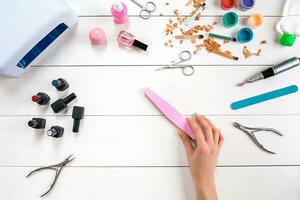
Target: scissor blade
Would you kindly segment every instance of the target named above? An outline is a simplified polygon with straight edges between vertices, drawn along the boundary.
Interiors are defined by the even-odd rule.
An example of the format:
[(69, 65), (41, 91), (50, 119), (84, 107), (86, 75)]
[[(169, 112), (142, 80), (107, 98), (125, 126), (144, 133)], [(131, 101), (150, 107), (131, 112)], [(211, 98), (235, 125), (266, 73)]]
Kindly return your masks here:
[(144, 91), (144, 93), (152, 102), (161, 112), (161, 113), (175, 125), (187, 134), (190, 138), (195, 139), (195, 137), (189, 125), (188, 124), (186, 119), (171, 105), (161, 97), (155, 93), (155, 92), (148, 88), (147, 87)]

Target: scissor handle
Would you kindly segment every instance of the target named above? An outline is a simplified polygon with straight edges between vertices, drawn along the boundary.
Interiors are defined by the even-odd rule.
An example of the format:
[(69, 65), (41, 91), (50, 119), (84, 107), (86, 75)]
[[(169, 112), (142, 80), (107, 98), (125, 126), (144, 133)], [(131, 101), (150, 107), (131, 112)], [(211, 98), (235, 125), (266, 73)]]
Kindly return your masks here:
[(145, 8), (143, 8), (151, 13), (155, 11), (156, 9), (156, 4), (154, 2), (150, 1), (145, 4)]
[(181, 61), (186, 61), (191, 59), (192, 55), (192, 53), (190, 51), (186, 50), (184, 51), (183, 51), (179, 53), (179, 57)]
[(181, 66), (183, 74), (186, 76), (190, 76), (194, 74), (194, 70), (195, 71), (193, 66), (189, 65), (185, 66), (182, 66), (182, 68)]
[(149, 19), (151, 16), (151, 12), (146, 9), (142, 9), (140, 12), (140, 17), (143, 19)]

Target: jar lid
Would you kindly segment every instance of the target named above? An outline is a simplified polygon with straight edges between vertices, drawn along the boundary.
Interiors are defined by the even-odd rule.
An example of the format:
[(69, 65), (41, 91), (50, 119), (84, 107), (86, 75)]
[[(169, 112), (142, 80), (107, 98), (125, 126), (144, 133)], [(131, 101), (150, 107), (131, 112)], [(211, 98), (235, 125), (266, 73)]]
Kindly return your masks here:
[(278, 40), (281, 45), (286, 46), (293, 46), (295, 42), (296, 38), (297, 37), (293, 34), (287, 33), (283, 33), (279, 39)]

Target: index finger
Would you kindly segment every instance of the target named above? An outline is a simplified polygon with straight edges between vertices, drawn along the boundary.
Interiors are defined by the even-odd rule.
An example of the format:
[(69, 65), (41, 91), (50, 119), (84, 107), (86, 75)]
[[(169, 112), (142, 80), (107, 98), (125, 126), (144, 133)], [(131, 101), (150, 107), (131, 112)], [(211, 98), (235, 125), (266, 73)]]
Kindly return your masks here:
[(199, 143), (205, 141), (205, 139), (202, 131), (198, 124), (195, 121), (195, 120), (190, 117), (186, 119), (188, 120), (187, 121), (195, 136), (196, 142)]
[(216, 127), (214, 124), (213, 122), (212, 124), (212, 121), (206, 117), (202, 115), (199, 115), (197, 112), (196, 114), (196, 118), (197, 120), (202, 117), (203, 118), (204, 118), (209, 125), (213, 128), (217, 128)]

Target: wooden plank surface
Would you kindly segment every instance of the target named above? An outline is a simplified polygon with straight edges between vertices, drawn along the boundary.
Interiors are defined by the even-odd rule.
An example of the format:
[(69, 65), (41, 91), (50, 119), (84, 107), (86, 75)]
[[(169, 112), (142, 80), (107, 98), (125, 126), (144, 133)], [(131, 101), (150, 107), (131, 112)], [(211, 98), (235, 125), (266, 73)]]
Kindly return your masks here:
[[(111, 15), (110, 8), (113, 2), (111, 1), (105, 1), (91, 0), (87, 1), (77, 0), (67, 0), (70, 4), (80, 16), (107, 16)], [(160, 14), (169, 15), (174, 15), (173, 10), (178, 9), (182, 15), (189, 15), (192, 10), (192, 6), (186, 6), (187, 0), (153, 0), (157, 6), (157, 10), (152, 14), (157, 18)], [(270, 6), (270, 2), (267, 0), (256, 1), (255, 7), (247, 12), (240, 11), (239, 9), (234, 9), (234, 11), (241, 15), (249, 15), (255, 13), (260, 13), (266, 16), (279, 16), (283, 13), (281, 11), (285, 1), (283, 0), (278, 0)], [(220, 15), (225, 13), (219, 6), (219, 0), (206, 0), (207, 8), (203, 14), (204, 15)], [(129, 0), (124, 0), (128, 8), (128, 11), (131, 16), (138, 16), (141, 9)], [(138, 0), (142, 3), (148, 2), (145, 0)], [(168, 1), (169, 5), (165, 6)]]
[[(164, 42), (173, 37), (165, 37), (164, 29), (169, 18), (174, 19), (173, 9), (179, 8), (182, 15), (188, 15), (193, 8), (185, 6), (186, 1), (155, 1), (158, 7), (152, 18), (144, 21), (138, 17), (139, 9), (129, 0), (124, 0), (129, 9), (130, 23), (126, 25), (114, 25), (110, 16), (111, 1), (88, 0), (67, 0), (80, 16), (78, 25), (58, 44), (48, 51), (40, 60), (19, 79), (0, 78), (0, 123), (1, 127), (0, 154), (0, 199), (20, 200), (39, 199), (39, 196), (48, 186), (53, 174), (38, 174), (27, 180), (24, 176), (35, 167), (55, 163), (73, 153), (76, 157), (71, 166), (64, 170), (54, 190), (46, 199), (137, 199), (190, 200), (195, 198), (192, 183), (182, 145), (176, 133), (175, 127), (163, 117), (143, 95), (143, 88), (150, 87), (170, 102), (185, 116), (198, 112), (209, 116), (224, 133), (225, 137), (224, 149), (221, 153), (216, 175), (220, 199), (228, 200), (237, 199), (280, 200), (278, 199), (300, 200), (300, 150), (299, 143), (300, 137), (298, 123), (300, 119), (299, 94), (295, 94), (258, 105), (237, 111), (232, 111), (229, 106), (233, 101), (293, 84), (299, 84), (299, 70), (293, 70), (276, 77), (240, 88), (236, 87), (237, 83), (263, 69), (298, 54), (300, 47), (284, 48), (275, 41), (278, 35), (275, 30), (275, 25), (280, 18), (284, 0), (278, 0), (271, 5), (269, 0), (256, 1), (255, 9), (245, 12), (234, 9), (240, 16), (239, 25), (232, 29), (226, 29), (221, 26), (221, 17), (225, 12), (218, 7), (219, 0), (207, 1), (208, 7), (198, 24), (203, 25), (215, 22), (219, 24), (212, 32), (234, 36), (248, 15), (258, 12), (264, 16), (264, 25), (255, 31), (254, 41), (247, 46), (252, 51), (262, 48), (262, 56), (245, 59), (242, 54), (243, 45), (236, 43), (227, 44), (222, 46), (241, 58), (237, 62), (225, 59), (208, 53), (203, 50), (188, 63), (195, 65), (196, 73), (191, 77), (183, 77), (180, 70), (154, 71), (158, 67), (166, 65), (175, 60), (179, 52), (186, 49), (193, 52), (194, 48), (190, 42), (185, 42), (181, 45), (175, 42), (174, 48), (163, 47)], [(53, 101), (73, 91), (79, 96), (74, 104), (86, 107), (86, 115), (79, 134), (72, 133), (71, 109), (55, 116), (48, 106), (38, 106), (30, 101), (31, 96), (40, 91), (48, 92)], [(258, 149), (246, 135), (232, 126), (233, 120), (252, 127), (261, 126), (276, 128), (284, 133), (283, 138), (272, 134), (258, 133), (258, 139), (268, 148), (278, 153), (271, 156)], [(36, 131), (27, 127), (28, 120), (37, 116), (47, 118), (47, 128), (53, 125), (62, 125), (65, 129), (65, 136), (60, 139), (49, 138), (43, 131)], [(138, 39), (149, 44), (149, 51), (145, 53), (119, 47), (116, 41), (118, 32), (124, 29), (135, 34)], [(106, 32), (108, 40), (107, 46), (97, 47), (90, 45), (88, 33), (92, 27), (102, 27)], [(67, 78), (71, 88), (66, 92), (56, 92), (51, 85), (51, 80), (60, 77)], [(268, 45), (258, 45), (263, 40), (268, 40)]]
[[(63, 138), (58, 139), (52, 138), (46, 135), (45, 131), (37, 131), (26, 127), (26, 123), (31, 119), (31, 115), (24, 117), (1, 117), (2, 127), (2, 138), (0, 141), (0, 166), (34, 166), (41, 165), (57, 158), (64, 159), (65, 155), (73, 154), (77, 156), (77, 160), (73, 162), (73, 166), (187, 166), (184, 149), (174, 127), (164, 117), (146, 116), (111, 117), (105, 116), (86, 116), (82, 124), (80, 133), (76, 134), (72, 133), (72, 118), (69, 116), (51, 117), (47, 116), (47, 129), (54, 125), (59, 125), (65, 127), (65, 133)], [(220, 155), (219, 166), (265, 165), (300, 165), (299, 156), (300, 158), (299, 137), (300, 129), (298, 125), (300, 118), (299, 116), (209, 116), (223, 132), (225, 137), (225, 142), (223, 150)], [(271, 127), (278, 129), (285, 135), (282, 137), (267, 132), (257, 133), (257, 137), (265, 147), (276, 152), (276, 155), (271, 155), (262, 151), (257, 147), (254, 144), (246, 134), (235, 128), (231, 125), (235, 120), (242, 124), (250, 126)]]
[[(110, 65), (108, 66), (116, 65), (120, 66), (133, 65), (167, 65), (172, 61), (176, 61), (178, 53), (184, 50), (190, 50), (192, 53), (195, 49), (194, 45), (187, 41), (180, 45), (178, 41), (174, 41), (174, 48), (166, 47), (163, 44), (170, 39), (175, 39), (171, 36), (165, 38), (165, 28), (169, 18), (167, 17), (159, 17), (146, 21), (137, 17), (130, 18), (130, 23), (125, 25), (118, 26), (112, 25), (112, 17), (84, 17), (79, 19), (78, 25), (59, 44), (54, 46), (37, 64), (42, 65)], [(295, 45), (292, 47), (283, 47), (276, 42), (279, 35), (274, 28), (280, 17), (265, 17), (263, 26), (254, 31), (254, 39), (251, 43), (247, 45), (252, 53), (262, 48), (262, 54), (258, 57), (244, 58), (242, 52), (244, 45), (239, 43), (232, 42), (223, 46), (222, 49), (232, 51), (233, 55), (240, 57), (239, 61), (235, 61), (212, 54), (208, 53), (203, 49), (189, 61), (187, 63), (199, 65), (272, 65), (294, 56), (298, 56), (297, 52), (300, 52), (300, 45)], [(119, 31), (124, 29), (135, 34), (137, 39), (149, 45), (147, 52), (124, 48), (119, 46), (116, 39)], [(108, 40), (107, 45), (96, 47), (90, 44), (88, 36), (89, 31), (95, 27), (99, 27), (105, 30)], [(231, 29), (227, 29), (219, 24), (212, 32), (234, 36), (243, 25), (242, 22), (245, 18), (241, 18), (241, 22), (237, 26)], [(221, 23), (221, 17), (203, 17), (199, 23), (200, 25), (211, 24), (214, 22)], [(259, 45), (262, 40), (268, 40), (268, 45)], [(221, 39), (220, 43), (224, 43)], [(197, 44), (203, 42), (199, 41)]]
[[(75, 168), (71, 167), (63, 171), (54, 191), (45, 199), (53, 199), (57, 200), (70, 199), (88, 199), (92, 200), (97, 199), (126, 199), (137, 200), (141, 199), (146, 200), (164, 200), (168, 199), (177, 200), (187, 199), (185, 200), (195, 199), (191, 178), (189, 174), (189, 169), (185, 168), (80, 168)], [(266, 200), (267, 199), (274, 200), (291, 199), (295, 200), (300, 198), (299, 189), (300, 172), (299, 167), (271, 167), (267, 168), (217, 168), (217, 184), (219, 189), (220, 199)], [(25, 175), (34, 168), (5, 168), (0, 169), (0, 174), (1, 182), (5, 182), (0, 189), (0, 199), (21, 200), (31, 200), (40, 199), (38, 196), (47, 189), (52, 177), (51, 172), (47, 171), (35, 175), (26, 180)]]
[[(54, 115), (52, 109), (45, 106), (39, 106), (35, 103), (31, 102), (31, 96), (38, 92), (43, 91), (49, 94), (52, 98), (52, 102), (59, 98), (67, 94), (65, 93), (57, 92), (51, 84), (52, 79), (63, 77), (67, 79), (71, 85), (68, 92), (75, 92), (78, 97), (77, 105), (87, 106), (86, 115), (161, 115), (145, 97), (143, 93), (144, 88), (150, 87), (176, 107), (183, 114), (188, 115), (198, 112), (207, 115), (249, 115), (257, 114), (261, 115), (266, 114), (300, 114), (300, 109), (299, 105), (300, 97), (298, 93), (294, 94), (257, 105), (236, 111), (230, 110), (230, 104), (235, 101), (269, 91), (293, 84), (299, 84), (299, 70), (295, 69), (270, 79), (262, 81), (242, 87), (237, 87), (236, 84), (246, 78), (265, 68), (264, 66), (221, 66), (217, 67), (207, 66), (196, 66), (196, 71), (195, 75), (188, 77), (184, 76), (180, 70), (154, 71), (158, 66), (95, 67), (91, 66), (73, 67), (33, 67), (19, 79), (0, 78), (2, 84), (7, 86), (0, 88), (1, 95), (0, 98), (1, 102), (0, 107), (1, 115)], [(67, 114), (71, 114), (71, 110), (67, 110)], [(233, 75), (238, 73), (238, 77)]]

